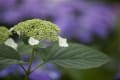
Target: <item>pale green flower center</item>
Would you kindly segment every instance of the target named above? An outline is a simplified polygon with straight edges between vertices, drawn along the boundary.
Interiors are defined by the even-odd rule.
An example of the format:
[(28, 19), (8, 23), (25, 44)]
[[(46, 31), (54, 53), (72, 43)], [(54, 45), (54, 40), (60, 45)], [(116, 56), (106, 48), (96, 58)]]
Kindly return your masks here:
[(20, 35), (30, 37), (32, 37), (38, 40), (45, 40), (48, 39), (46, 40), (57, 41), (58, 39), (58, 34), (60, 30), (58, 29), (60, 28), (56, 27), (58, 26), (48, 21), (37, 19), (31, 19), (33, 20), (28, 20), (20, 23), (14, 26), (15, 27), (14, 31), (19, 32), (20, 32)]

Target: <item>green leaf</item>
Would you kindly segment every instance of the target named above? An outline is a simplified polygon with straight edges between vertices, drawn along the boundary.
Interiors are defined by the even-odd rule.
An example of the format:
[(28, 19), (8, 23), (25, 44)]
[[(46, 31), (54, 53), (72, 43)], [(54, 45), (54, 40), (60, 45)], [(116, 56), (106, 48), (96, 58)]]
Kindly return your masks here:
[(56, 43), (54, 46), (44, 49), (40, 49), (40, 48), (35, 51), (38, 52), (37, 54), (39, 53), (41, 57), (42, 57), (44, 61), (49, 61), (59, 65), (63, 67), (69, 68), (82, 69), (94, 68), (99, 67), (108, 62), (109, 61), (109, 57), (104, 54), (103, 53), (96, 50), (80, 44), (72, 43), (68, 46), (70, 47), (64, 48), (60, 48)]
[(18, 51), (21, 55), (26, 54), (30, 54), (32, 51), (32, 46), (28, 45), (23, 42), (19, 42), (18, 45)]
[(2, 44), (0, 46), (0, 66), (4, 65), (2, 66), (6, 65), (15, 64), (23, 63), (20, 59), (20, 57), (16, 50), (15, 50), (12, 48)]

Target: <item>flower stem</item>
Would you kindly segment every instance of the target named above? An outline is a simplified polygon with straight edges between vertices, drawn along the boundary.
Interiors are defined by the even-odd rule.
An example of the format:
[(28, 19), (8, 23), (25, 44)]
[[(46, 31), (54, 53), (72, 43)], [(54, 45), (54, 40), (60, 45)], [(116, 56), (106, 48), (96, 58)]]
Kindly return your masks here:
[(25, 68), (22, 64), (19, 64), (19, 66), (23, 69), (25, 73), (27, 72)]
[(33, 46), (32, 50), (32, 54), (29, 61), (28, 68), (25, 75), (25, 80), (28, 80), (29, 78), (30, 73), (31, 75), (31, 68), (33, 61), (34, 56), (35, 52), (34, 54), (35, 48), (35, 46)]
[(26, 73), (25, 78), (24, 80), (29, 80), (28, 75)]

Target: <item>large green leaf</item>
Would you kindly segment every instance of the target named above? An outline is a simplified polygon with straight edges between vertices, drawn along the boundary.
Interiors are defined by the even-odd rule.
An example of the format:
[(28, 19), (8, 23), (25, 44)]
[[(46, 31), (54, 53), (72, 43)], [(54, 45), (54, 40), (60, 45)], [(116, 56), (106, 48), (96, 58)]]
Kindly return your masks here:
[(21, 55), (27, 54), (31, 54), (32, 50), (32, 46), (28, 45), (23, 42), (19, 42), (18, 45), (18, 51), (20, 54)]
[(108, 62), (109, 60), (108, 56), (107, 56), (101, 52), (100, 52), (96, 50), (80, 44), (72, 43), (68, 46), (70, 47), (65, 48), (61, 48), (56, 44), (53, 46), (46, 49), (40, 49), (40, 48), (36, 50), (37, 54), (41, 54), (40, 55), (45, 61), (49, 61), (59, 65), (63, 67), (70, 68), (81, 69), (85, 69), (99, 67)]
[(15, 50), (12, 48), (2, 44), (0, 46), (0, 66), (4, 65), (3, 66), (5, 65), (16, 64), (22, 63), (22, 60), (21, 62), (20, 57), (16, 50)]

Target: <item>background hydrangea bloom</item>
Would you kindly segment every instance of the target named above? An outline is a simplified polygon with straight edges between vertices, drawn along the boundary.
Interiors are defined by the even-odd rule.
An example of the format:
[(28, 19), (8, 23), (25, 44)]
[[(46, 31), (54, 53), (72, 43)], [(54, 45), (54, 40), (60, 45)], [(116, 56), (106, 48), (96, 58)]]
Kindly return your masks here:
[[(46, 64), (42, 67), (32, 72), (29, 78), (33, 80), (41, 80), (39, 79), (44, 80), (59, 80), (61, 75), (61, 73), (55, 66), (55, 65), (49, 63), (47, 64)], [(19, 67), (19, 71), (21, 75), (25, 75), (23, 70), (20, 68)], [(38, 63), (37, 64), (36, 62), (32, 64), (32, 69), (31, 70), (35, 68), (36, 67)], [(27, 70), (28, 65), (25, 65), (24, 66)]]
[[(115, 20), (115, 14), (110, 7), (106, 6), (102, 4), (97, 4), (95, 5), (82, 3), (81, 5), (78, 3), (74, 3), (74, 4), (72, 3), (68, 5), (66, 5), (67, 3), (65, 5), (59, 6), (63, 8), (61, 8), (61, 12), (57, 12), (59, 13), (58, 14), (60, 13), (60, 17), (56, 20), (56, 24), (58, 24), (62, 30), (61, 34), (69, 38), (70, 37), (74, 38), (79, 39), (83, 42), (91, 42), (94, 36), (95, 35), (100, 37), (101, 38), (105, 39), (114, 28), (113, 27)], [(60, 8), (57, 9), (60, 10)], [(64, 10), (65, 8), (65, 12)], [(63, 9), (63, 13), (62, 11)], [(71, 6), (73, 7), (70, 7)]]
[(31, 79), (34, 80), (41, 80), (39, 79), (44, 80), (59, 80), (60, 78), (60, 73), (61, 75), (60, 71), (58, 71), (56, 67), (52, 64), (46, 64), (42, 69), (41, 71), (41, 68), (33, 72), (30, 76)]
[[(16, 1), (16, 5), (12, 5), (14, 6), (14, 8), (12, 7), (7, 9), (3, 9), (5, 10), (1, 12), (1, 15), (3, 15), (0, 19), (4, 20), (3, 21), (3, 23), (11, 24), (12, 25), (17, 23), (22, 20), (30, 18), (40, 18), (50, 20), (57, 24), (61, 29), (61, 35), (63, 36), (71, 39), (72, 38), (79, 40), (83, 42), (88, 43), (93, 41), (95, 36), (102, 39), (106, 39), (111, 31), (114, 29), (113, 27), (115, 19), (115, 13), (113, 12), (111, 7), (103, 4), (101, 2), (100, 4), (96, 3), (90, 3), (86, 1), (80, 0), (74, 0), (76, 1), (69, 0), (63, 1), (65, 0), (50, 0), (52, 1), (46, 0), (23, 0), (18, 4), (17, 5), (18, 1)], [(11, 0), (11, 4), (15, 4), (15, 2)]]
[(9, 9), (14, 8), (14, 6), (16, 6), (17, 1), (15, 0), (0, 0), (0, 10)]
[(8, 67), (7, 67), (4, 69), (0, 70), (0, 78), (4, 78), (5, 77), (13, 74), (14, 72), (15, 74), (16, 69), (17, 71), (18, 65), (12, 65)]
[[(32, 73), (29, 78), (32, 80), (41, 80), (39, 79), (44, 80), (59, 80), (61, 75), (61, 72), (54, 66), (56, 65), (50, 64), (46, 64), (46, 65), (41, 68), (40, 68), (33, 72)], [(19, 74), (24, 76), (25, 75), (23, 70), (17, 65), (12, 65), (0, 71), (0, 78), (3, 78), (8, 76), (13, 75), (17, 72), (16, 71), (21, 73)], [(35, 62), (32, 66), (32, 69), (36, 66)], [(28, 65), (24, 65), (24, 66), (27, 70)]]

